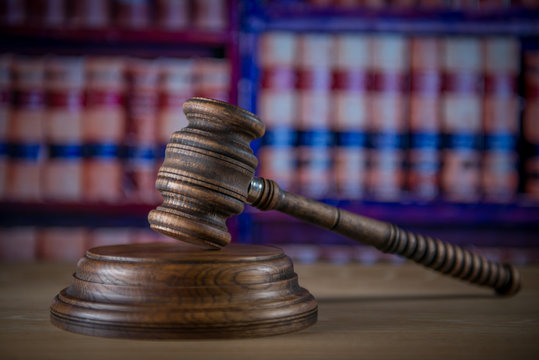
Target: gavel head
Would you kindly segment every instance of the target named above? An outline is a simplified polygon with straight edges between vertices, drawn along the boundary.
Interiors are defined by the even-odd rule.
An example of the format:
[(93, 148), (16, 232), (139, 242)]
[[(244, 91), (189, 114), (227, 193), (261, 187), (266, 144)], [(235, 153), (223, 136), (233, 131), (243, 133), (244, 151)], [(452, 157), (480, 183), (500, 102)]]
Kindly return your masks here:
[(219, 248), (229, 244), (231, 237), (226, 225), (227, 218), (242, 212), (247, 196), (249, 185), (258, 162), (250, 147), (251, 141), (262, 136), (265, 130), (264, 125), (258, 117), (247, 111), (220, 101), (202, 98), (193, 98), (184, 102), (183, 109), (189, 122), (188, 126), (172, 134), (166, 149), (165, 159), (158, 173), (156, 186), (163, 198), (163, 203), (149, 213), (148, 219), (152, 229), (179, 240), (212, 248)]

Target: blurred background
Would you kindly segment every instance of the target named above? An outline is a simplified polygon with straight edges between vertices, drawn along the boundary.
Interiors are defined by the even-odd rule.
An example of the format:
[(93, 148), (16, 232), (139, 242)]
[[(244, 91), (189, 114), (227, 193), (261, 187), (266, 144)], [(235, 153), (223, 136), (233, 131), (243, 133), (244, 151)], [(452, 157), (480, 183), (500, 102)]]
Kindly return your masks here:
[[(273, 0), (0, 0), (0, 261), (76, 261), (89, 246), (170, 240), (149, 230), (146, 214), (161, 201), (153, 186), (170, 134), (187, 124), (180, 105), (191, 96), (204, 96), (234, 103), (258, 114), (266, 124), (267, 135), (251, 144), (260, 161), (257, 174), (276, 180), (283, 188), (469, 248), (489, 258), (521, 265), (539, 262), (539, 0)], [(363, 263), (391, 262), (397, 264), (403, 261), (274, 212), (262, 213), (247, 206), (244, 213), (228, 221), (234, 242), (273, 244), (283, 247), (292, 258), (302, 262)]]

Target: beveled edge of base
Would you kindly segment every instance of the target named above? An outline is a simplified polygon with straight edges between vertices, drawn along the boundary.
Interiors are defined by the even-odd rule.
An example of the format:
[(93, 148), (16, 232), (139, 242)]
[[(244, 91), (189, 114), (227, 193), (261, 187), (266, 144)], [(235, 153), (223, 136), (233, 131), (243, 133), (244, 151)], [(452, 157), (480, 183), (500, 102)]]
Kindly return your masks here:
[(74, 316), (59, 313), (54, 310), (55, 303), (61, 302), (57, 294), (50, 308), (50, 321), (56, 327), (71, 332), (86, 335), (111, 338), (118, 338), (148, 340), (217, 339), (247, 338), (279, 335), (302, 330), (317, 323), (318, 305), (309, 311), (285, 318), (268, 321), (255, 322), (246, 325), (214, 326), (198, 327), (179, 324), (129, 324), (129, 325), (103, 321), (92, 321)]

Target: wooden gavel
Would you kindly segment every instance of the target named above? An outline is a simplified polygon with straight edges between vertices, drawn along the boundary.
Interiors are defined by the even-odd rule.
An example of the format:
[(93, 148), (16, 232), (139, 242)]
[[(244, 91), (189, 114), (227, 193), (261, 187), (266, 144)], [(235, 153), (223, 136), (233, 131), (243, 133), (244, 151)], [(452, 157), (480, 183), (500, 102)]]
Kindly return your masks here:
[(227, 245), (232, 240), (225, 222), (228, 217), (242, 212), (245, 202), (261, 210), (276, 210), (372, 246), (386, 253), (398, 254), (439, 272), (480, 285), (491, 287), (500, 295), (513, 295), (520, 289), (520, 275), (512, 265), (495, 263), (461, 248), (430, 237), (404, 231), (395, 225), (367, 218), (341, 209), (281, 190), (274, 181), (253, 176), (258, 162), (249, 145), (251, 141), (262, 136), (265, 130), (264, 125), (258, 117), (247, 111), (223, 102), (202, 98), (194, 98), (185, 102), (183, 108), (189, 122), (188, 126), (173, 134), (167, 147), (165, 160), (159, 171), (156, 186), (163, 196), (163, 204), (150, 212), (149, 217), (151, 228), (176, 239), (217, 249)]

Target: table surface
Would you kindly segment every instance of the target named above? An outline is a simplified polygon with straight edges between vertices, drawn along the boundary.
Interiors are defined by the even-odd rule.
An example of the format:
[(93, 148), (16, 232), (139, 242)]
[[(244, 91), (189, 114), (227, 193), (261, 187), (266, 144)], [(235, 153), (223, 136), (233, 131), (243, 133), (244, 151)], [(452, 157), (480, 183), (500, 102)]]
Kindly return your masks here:
[(74, 334), (57, 329), (49, 323), (49, 306), (54, 295), (69, 284), (75, 264), (0, 264), (0, 358), (7, 359), (137, 359), (353, 359), (539, 359), (539, 267), (521, 268), (524, 286), (521, 293), (511, 298), (494, 297), (489, 290), (472, 286), (438, 274), (414, 264), (373, 266), (316, 264), (295, 266), (301, 285), (314, 294), (319, 303), (319, 319), (317, 324), (305, 330), (290, 334), (263, 338), (232, 340), (158, 341), (108, 339)]

